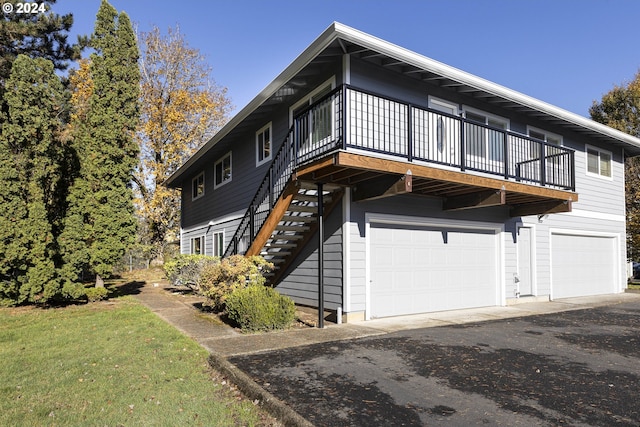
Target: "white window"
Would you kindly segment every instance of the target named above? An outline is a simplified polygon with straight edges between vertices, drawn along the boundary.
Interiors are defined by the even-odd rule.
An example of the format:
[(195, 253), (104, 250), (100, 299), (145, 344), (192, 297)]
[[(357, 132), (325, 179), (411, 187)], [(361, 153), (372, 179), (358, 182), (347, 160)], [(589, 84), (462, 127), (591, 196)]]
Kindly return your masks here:
[(528, 133), (530, 137), (545, 141), (550, 144), (560, 146), (562, 145), (562, 137), (558, 135), (550, 133), (546, 131), (531, 127), (527, 127)]
[(204, 254), (204, 239), (201, 235), (201, 237), (192, 238), (191, 241), (191, 254)]
[(249, 248), (249, 244), (250, 240), (248, 235), (244, 235), (240, 237), (238, 244), (237, 253), (240, 254), (244, 254)]
[(214, 187), (218, 187), (231, 181), (232, 177), (232, 161), (231, 152), (229, 152), (221, 159), (215, 163), (214, 170), (215, 180)]
[(196, 177), (192, 179), (192, 200), (198, 199), (204, 195), (204, 172), (199, 173)]
[(224, 246), (224, 231), (219, 231), (221, 232), (217, 232), (213, 233), (213, 256), (215, 256), (222, 257), (226, 248)]
[[(546, 131), (531, 127), (527, 127), (528, 135), (533, 138), (544, 141), (553, 146), (562, 146), (563, 142), (562, 137), (558, 135), (550, 133)], [(564, 153), (560, 150), (547, 146), (545, 154), (546, 158), (551, 160), (555, 165), (561, 162), (560, 156)], [(540, 153), (540, 149), (539, 144), (534, 143), (531, 148), (531, 155), (535, 158), (539, 157)]]
[(587, 146), (586, 151), (587, 174), (610, 178), (612, 177), (612, 156), (611, 152), (605, 151), (595, 147)]
[(272, 156), (272, 125), (270, 122), (256, 133), (256, 166), (259, 166), (271, 160)]
[[(465, 130), (466, 143), (465, 146), (466, 154), (482, 158), (486, 158), (492, 161), (504, 161), (504, 150), (505, 134), (500, 131), (509, 129), (509, 123), (507, 119), (489, 114), (478, 110), (470, 109), (465, 107), (465, 118), (475, 123), (467, 123)], [(476, 125), (476, 124), (488, 126), (494, 129)]]
[[(307, 152), (318, 148), (333, 137), (335, 121), (333, 115), (334, 110), (333, 106), (334, 100), (327, 100), (320, 105), (316, 106), (306, 122), (301, 125), (305, 128), (300, 129), (301, 137), (299, 148), (302, 152)], [(293, 118), (302, 112), (311, 105), (317, 102), (330, 92), (335, 88), (335, 77), (332, 77), (314, 90), (307, 96), (295, 104), (290, 109), (290, 115), (291, 123), (293, 123)]]

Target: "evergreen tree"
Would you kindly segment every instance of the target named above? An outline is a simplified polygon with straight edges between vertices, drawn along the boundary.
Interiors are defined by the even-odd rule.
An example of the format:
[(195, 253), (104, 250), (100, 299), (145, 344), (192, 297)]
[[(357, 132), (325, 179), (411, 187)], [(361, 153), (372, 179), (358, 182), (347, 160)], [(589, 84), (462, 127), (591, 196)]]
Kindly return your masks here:
[(58, 138), (62, 124), (59, 119), (61, 107), (64, 103), (62, 83), (54, 72), (53, 62), (42, 58), (32, 59), (24, 55), (19, 55), (13, 64), (11, 75), (6, 82), (7, 91), (5, 99), (8, 110), (0, 133), (0, 303), (5, 305), (26, 302), (45, 302), (60, 295), (60, 284), (56, 269), (56, 257), (57, 251), (55, 233), (59, 226), (60, 215), (61, 171), (60, 167), (64, 152)]
[[(70, 44), (67, 39), (69, 31), (73, 23), (73, 14), (60, 15), (52, 13), (51, 9), (57, 0), (45, 0), (38, 3), (37, 6), (47, 10), (43, 13), (3, 13), (0, 17), (0, 109), (6, 114), (7, 106), (4, 102), (4, 89), (5, 83), (11, 73), (12, 65), (18, 55), (23, 54), (33, 58), (44, 58), (50, 60), (56, 70), (65, 70), (68, 66), (70, 60), (79, 59), (81, 51), (87, 44), (87, 38), (83, 36), (78, 38), (77, 44)], [(22, 0), (3, 0), (2, 4), (12, 4), (15, 11), (16, 5)]]
[(137, 163), (138, 150), (133, 138), (139, 117), (138, 106), (139, 89), (138, 50), (135, 37), (128, 15), (116, 11), (107, 1), (103, 0), (98, 12), (91, 44), (95, 51), (90, 60), (89, 73), (93, 83), (84, 120), (78, 123), (72, 123), (74, 146), (80, 162), (79, 173), (69, 191), (67, 216), (60, 242), (64, 263), (65, 278), (72, 282), (79, 281), (83, 272), (96, 276), (96, 283), (112, 274), (114, 264), (121, 259), (128, 247), (133, 243), (136, 229), (131, 185), (134, 169)]

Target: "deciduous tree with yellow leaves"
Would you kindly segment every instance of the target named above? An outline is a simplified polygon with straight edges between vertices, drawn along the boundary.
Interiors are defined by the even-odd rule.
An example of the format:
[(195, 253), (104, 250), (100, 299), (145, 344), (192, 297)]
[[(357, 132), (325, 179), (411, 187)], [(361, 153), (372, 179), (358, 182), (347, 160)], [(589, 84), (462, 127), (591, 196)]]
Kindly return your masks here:
[[(616, 85), (612, 90), (605, 94), (600, 102), (594, 102), (590, 110), (591, 119), (640, 138), (640, 70), (631, 81), (621, 86)], [(625, 168), (626, 214), (627, 230), (627, 252), (629, 257), (634, 260), (640, 260), (640, 157), (626, 158)]]
[(140, 104), (141, 120), (136, 136), (140, 151), (140, 161), (135, 175), (137, 212), (139, 217), (139, 244), (148, 260), (162, 258), (169, 242), (176, 239), (180, 221), (180, 195), (178, 191), (164, 187), (162, 183), (192, 154), (221, 128), (227, 120), (232, 106), (225, 88), (217, 85), (211, 78), (211, 68), (197, 49), (190, 47), (178, 28), (169, 28), (165, 35), (155, 26), (150, 32), (139, 34), (141, 83), (141, 100)]

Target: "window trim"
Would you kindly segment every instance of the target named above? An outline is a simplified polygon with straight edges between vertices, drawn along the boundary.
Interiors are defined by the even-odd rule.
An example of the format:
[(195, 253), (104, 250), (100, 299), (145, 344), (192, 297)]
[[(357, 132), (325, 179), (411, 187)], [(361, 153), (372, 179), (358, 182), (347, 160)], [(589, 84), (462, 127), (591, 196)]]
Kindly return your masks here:
[(559, 142), (558, 146), (563, 147), (564, 145), (564, 141), (562, 135), (557, 134), (538, 128), (531, 126), (527, 125), (527, 136), (532, 138), (536, 138), (535, 137), (530, 135), (531, 130), (532, 131), (541, 134), (545, 136), (544, 141), (552, 145), (556, 145), (554, 144), (549, 142), (547, 138), (551, 137), (560, 141)]
[[(219, 230), (212, 233), (212, 254), (213, 256), (222, 257), (224, 254), (226, 248), (225, 243), (225, 230), (223, 229)], [(216, 242), (218, 238), (220, 238), (221, 236), (221, 243), (219, 247), (219, 254), (216, 254)]]
[(336, 79), (335, 75), (334, 75), (314, 88), (313, 90), (304, 96), (298, 101), (289, 107), (289, 122), (290, 126), (293, 125), (293, 117), (294, 111), (298, 110), (302, 106), (306, 104), (307, 106), (311, 105), (312, 98), (325, 89), (330, 84), (330, 90), (334, 90), (336, 86)]
[[(499, 128), (496, 126), (492, 126), (489, 122), (491, 121), (498, 122), (504, 125), (503, 131), (508, 132), (510, 129), (510, 119), (497, 115), (478, 109), (464, 105), (463, 104), (462, 110), (465, 120), (476, 121), (467, 117), (467, 113), (474, 115), (481, 116), (485, 118), (483, 125), (492, 127), (493, 128)], [(488, 128), (484, 128), (485, 131), (483, 135), (484, 141), (484, 151), (483, 155), (473, 154), (469, 153), (468, 148), (467, 151), (468, 155), (480, 158), (486, 158), (488, 161), (496, 163), (504, 163), (504, 150), (501, 146), (500, 154), (500, 158), (491, 158), (492, 151), (490, 145), (491, 144), (489, 130)]]
[[(221, 157), (218, 161), (214, 163), (214, 188), (218, 188), (232, 181), (232, 177), (233, 173), (232, 172), (233, 168), (232, 163), (232, 153), (230, 150), (228, 153)], [(218, 165), (222, 164), (227, 157), (229, 158), (229, 178), (223, 179), (219, 184), (217, 181), (217, 169)]]
[[(459, 117), (460, 112), (460, 108), (459, 104), (446, 100), (429, 95), (428, 98), (428, 107), (433, 110), (447, 114), (450, 114), (454, 116)], [(454, 112), (445, 111), (445, 109), (450, 109)]]
[(205, 245), (206, 243), (204, 234), (199, 236), (193, 237), (190, 240), (190, 254), (194, 255), (195, 254), (199, 254), (194, 251), (195, 247), (195, 242), (197, 239), (200, 243), (200, 255), (205, 255), (206, 253), (206, 249)]
[[(586, 175), (589, 176), (607, 180), (613, 181), (613, 153), (607, 150), (602, 149), (598, 147), (586, 144), (585, 145), (585, 167)], [(598, 154), (598, 173), (593, 172), (589, 171), (589, 150), (596, 151)], [(601, 174), (600, 162), (601, 154), (605, 154), (609, 156), (609, 170), (611, 175), (609, 176)]]
[[(264, 126), (257, 131), (255, 135), (256, 157), (256, 167), (257, 167), (269, 162), (272, 158), (273, 148), (273, 135), (272, 122), (270, 122)], [(269, 132), (269, 152), (268, 156), (260, 160), (260, 149), (259, 138), (267, 129)], [(262, 154), (264, 155), (264, 145)]]
[[(205, 176), (204, 171), (202, 171), (192, 179), (192, 201), (195, 200), (202, 198), (205, 194)], [(202, 191), (198, 194), (194, 194), (195, 189), (201, 187)], [(202, 179), (202, 185), (198, 182), (201, 177)]]

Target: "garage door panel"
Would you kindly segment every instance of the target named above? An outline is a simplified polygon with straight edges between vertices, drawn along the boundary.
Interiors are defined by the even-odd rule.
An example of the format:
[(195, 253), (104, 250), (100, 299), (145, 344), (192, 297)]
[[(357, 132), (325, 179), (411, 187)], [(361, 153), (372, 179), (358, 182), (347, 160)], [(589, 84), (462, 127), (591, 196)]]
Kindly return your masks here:
[(371, 300), (371, 317), (378, 317), (492, 305), (496, 304), (497, 285), (497, 240), (494, 231), (472, 230), (468, 229), (415, 227), (376, 224), (371, 227), (371, 247), (372, 255), (370, 294)]
[(562, 234), (552, 234), (552, 278), (553, 298), (559, 298), (605, 294), (615, 292), (616, 271), (617, 262), (616, 239), (612, 237)]

